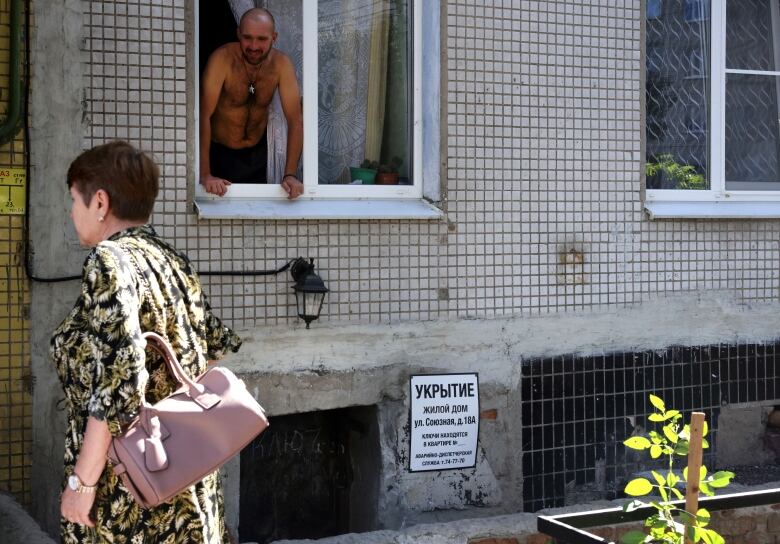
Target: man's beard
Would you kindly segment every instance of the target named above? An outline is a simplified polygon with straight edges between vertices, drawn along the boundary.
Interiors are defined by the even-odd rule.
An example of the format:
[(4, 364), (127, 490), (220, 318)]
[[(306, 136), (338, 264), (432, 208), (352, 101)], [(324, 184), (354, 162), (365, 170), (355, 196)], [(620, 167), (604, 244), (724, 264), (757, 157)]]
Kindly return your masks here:
[(246, 52), (242, 50), (242, 54), (243, 58), (247, 63), (251, 65), (258, 66), (262, 64), (266, 60), (270, 54), (272, 48), (268, 48), (270, 49), (264, 54), (256, 61), (251, 61)]

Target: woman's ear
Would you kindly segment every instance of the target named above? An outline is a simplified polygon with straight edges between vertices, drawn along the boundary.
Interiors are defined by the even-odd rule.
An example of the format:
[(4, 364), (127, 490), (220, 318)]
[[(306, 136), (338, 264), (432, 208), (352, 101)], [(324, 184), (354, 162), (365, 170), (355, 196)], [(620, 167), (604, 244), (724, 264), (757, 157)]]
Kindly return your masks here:
[(108, 193), (103, 189), (98, 189), (93, 196), (93, 200), (92, 204), (94, 205), (99, 215), (103, 217), (107, 216), (110, 209), (110, 197)]

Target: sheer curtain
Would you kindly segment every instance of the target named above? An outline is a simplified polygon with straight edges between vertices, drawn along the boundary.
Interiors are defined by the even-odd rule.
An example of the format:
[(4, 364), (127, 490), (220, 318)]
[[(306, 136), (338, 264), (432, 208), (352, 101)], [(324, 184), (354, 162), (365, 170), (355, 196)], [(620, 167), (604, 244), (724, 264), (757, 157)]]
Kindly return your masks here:
[(243, 14), (248, 10), (255, 7), (255, 0), (227, 0), (232, 10), (237, 23), (240, 19)]
[(319, 183), (349, 183), (349, 167), (359, 165), (364, 159), (380, 161), (384, 127), (387, 81), (387, 57), (389, 49), (390, 8), (388, 0), (319, 0)]

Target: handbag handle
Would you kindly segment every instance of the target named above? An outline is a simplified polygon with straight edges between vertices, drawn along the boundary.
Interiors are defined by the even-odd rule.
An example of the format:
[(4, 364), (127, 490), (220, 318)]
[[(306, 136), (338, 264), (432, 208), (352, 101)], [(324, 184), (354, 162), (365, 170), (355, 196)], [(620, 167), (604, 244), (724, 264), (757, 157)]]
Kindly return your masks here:
[(142, 337), (146, 340), (148, 345), (160, 354), (164, 360), (169, 371), (173, 376), (185, 389), (187, 394), (198, 404), (205, 409), (209, 409), (219, 402), (220, 397), (210, 392), (202, 385), (191, 379), (184, 370), (178, 361), (174, 352), (168, 341), (156, 333), (150, 331), (142, 333)]
[[(161, 336), (153, 332), (143, 332), (142, 336), (149, 346), (161, 355), (169, 371), (173, 376), (183, 387), (186, 393), (191, 399), (205, 410), (208, 410), (220, 402), (221, 398), (207, 390), (204, 386), (191, 379), (183, 369), (169, 343)], [(145, 391), (139, 411), (138, 419), (147, 436), (144, 440), (144, 456), (147, 469), (152, 472), (163, 470), (168, 467), (168, 455), (164, 446), (164, 441), (170, 434), (163, 424), (156, 409), (146, 401)]]

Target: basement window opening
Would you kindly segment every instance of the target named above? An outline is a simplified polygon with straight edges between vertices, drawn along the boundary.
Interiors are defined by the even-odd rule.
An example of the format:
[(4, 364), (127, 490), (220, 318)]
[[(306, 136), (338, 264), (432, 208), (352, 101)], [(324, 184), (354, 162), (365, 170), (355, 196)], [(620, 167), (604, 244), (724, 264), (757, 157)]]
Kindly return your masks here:
[(239, 538), (241, 542), (255, 542), (263, 544), (282, 539), (315, 539), (342, 534), (375, 530), (379, 489), (380, 465), (379, 435), (376, 406), (362, 406), (272, 417), (270, 427), (242, 451), (240, 461)]

